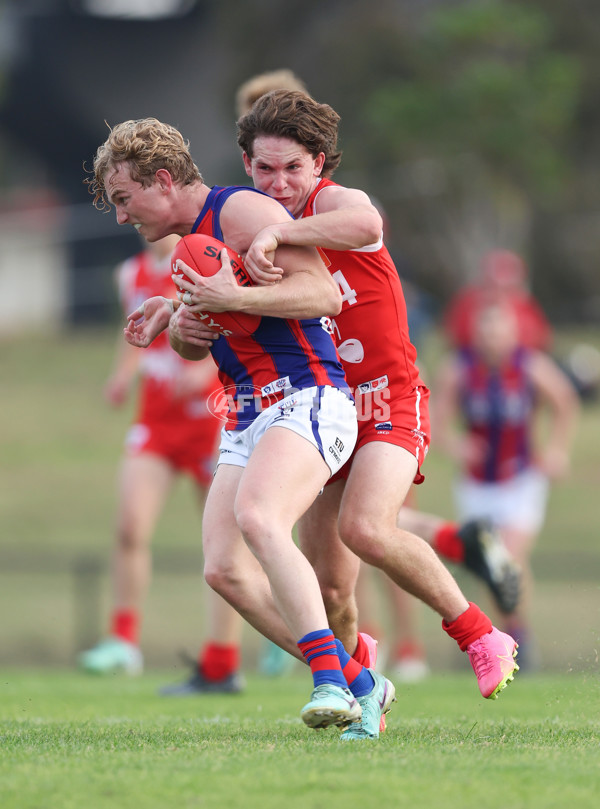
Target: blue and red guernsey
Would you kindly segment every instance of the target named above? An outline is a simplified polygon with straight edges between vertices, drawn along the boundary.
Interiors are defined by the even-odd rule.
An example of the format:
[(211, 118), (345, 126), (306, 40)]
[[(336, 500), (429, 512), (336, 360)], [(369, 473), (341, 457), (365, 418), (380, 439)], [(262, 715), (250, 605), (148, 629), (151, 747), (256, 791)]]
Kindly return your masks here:
[[(331, 336), (319, 318), (297, 320), (263, 316), (260, 325), (251, 336), (237, 337), (220, 337), (213, 345), (211, 352), (219, 370), (219, 377), (230, 405), (226, 425), (227, 430), (245, 429), (261, 411), (293, 392), (315, 386), (336, 386), (351, 396), (343, 370)], [(192, 229), (192, 233), (204, 233), (225, 242), (219, 220), (223, 204), (230, 195), (239, 191), (262, 192), (243, 186), (215, 187), (211, 191)]]
[(471, 477), (484, 482), (494, 482), (506, 480), (527, 469), (531, 464), (531, 443), (532, 417), (535, 403), (534, 392), (526, 372), (527, 350), (520, 348), (498, 369), (490, 369), (470, 348), (460, 352), (461, 372), (461, 405), (463, 418), (470, 435), (480, 440), (487, 450), (480, 462), (469, 465), (466, 471)]

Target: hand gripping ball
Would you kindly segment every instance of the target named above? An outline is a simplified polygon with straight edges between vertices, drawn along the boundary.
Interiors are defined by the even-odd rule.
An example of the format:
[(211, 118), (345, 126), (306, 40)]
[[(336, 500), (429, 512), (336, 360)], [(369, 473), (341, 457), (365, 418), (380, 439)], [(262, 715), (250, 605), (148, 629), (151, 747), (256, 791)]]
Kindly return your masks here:
[[(221, 270), (221, 249), (226, 248), (236, 280), (240, 286), (249, 286), (254, 284), (246, 270), (240, 255), (215, 238), (201, 234), (189, 234), (181, 239), (173, 251), (171, 262), (174, 275), (190, 280), (183, 272), (176, 267), (176, 261), (180, 259), (202, 276), (209, 277)], [(262, 317), (242, 312), (207, 312), (194, 313), (208, 328), (225, 336), (244, 336), (252, 334), (259, 326)], [(178, 286), (176, 281), (178, 299), (182, 300), (185, 290)]]

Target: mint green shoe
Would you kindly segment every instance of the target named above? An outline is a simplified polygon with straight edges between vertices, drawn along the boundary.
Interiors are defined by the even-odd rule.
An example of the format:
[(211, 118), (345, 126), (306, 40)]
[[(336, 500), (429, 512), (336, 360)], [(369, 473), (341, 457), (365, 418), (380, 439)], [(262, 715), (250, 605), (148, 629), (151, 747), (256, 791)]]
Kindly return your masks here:
[(83, 652), (79, 655), (78, 662), (79, 667), (88, 672), (98, 674), (121, 672), (131, 675), (140, 675), (143, 670), (143, 655), (138, 647), (119, 638), (112, 636), (102, 641), (91, 649)]
[(396, 700), (394, 684), (375, 670), (368, 669), (376, 682), (371, 692), (367, 695), (357, 698), (362, 710), (362, 716), (360, 720), (350, 725), (340, 736), (340, 740), (345, 741), (350, 740), (379, 739), (381, 717), (390, 711), (392, 703)]
[(262, 674), (269, 677), (275, 677), (282, 676), (290, 672), (296, 663), (296, 658), (270, 640), (265, 640), (261, 652), (258, 665), (259, 671)]
[(354, 697), (349, 689), (329, 684), (323, 684), (316, 687), (311, 694), (311, 701), (304, 706), (301, 712), (301, 717), (307, 726), (315, 729), (328, 727), (332, 725), (343, 727), (358, 722), (361, 716), (361, 707), (359, 703)]

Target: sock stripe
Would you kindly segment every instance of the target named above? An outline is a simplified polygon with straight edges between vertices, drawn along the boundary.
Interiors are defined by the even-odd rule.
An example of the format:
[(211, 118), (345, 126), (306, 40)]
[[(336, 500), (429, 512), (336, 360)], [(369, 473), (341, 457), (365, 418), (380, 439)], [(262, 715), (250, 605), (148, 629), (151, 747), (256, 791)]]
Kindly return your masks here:
[(301, 650), (305, 659), (309, 662), (314, 658), (321, 655), (331, 655), (337, 653), (335, 642), (326, 643), (318, 642), (311, 644), (299, 644)]
[(326, 683), (345, 688), (347, 684), (342, 672), (335, 639), (330, 629), (312, 632), (306, 635), (298, 641), (298, 646), (311, 669), (315, 687)]

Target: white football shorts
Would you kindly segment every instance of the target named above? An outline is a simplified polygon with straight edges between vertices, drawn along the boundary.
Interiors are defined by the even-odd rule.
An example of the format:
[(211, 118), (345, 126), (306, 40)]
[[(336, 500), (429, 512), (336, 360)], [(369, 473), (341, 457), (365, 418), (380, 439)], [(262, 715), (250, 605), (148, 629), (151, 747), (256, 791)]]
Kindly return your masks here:
[(487, 483), (468, 478), (461, 479), (455, 486), (454, 494), (458, 514), (461, 521), (484, 518), (490, 519), (498, 528), (510, 528), (534, 534), (540, 531), (544, 522), (547, 504), (549, 487), (547, 478), (535, 468), (531, 468), (506, 481)]
[(332, 474), (338, 471), (349, 458), (356, 443), (358, 426), (355, 403), (344, 393), (334, 386), (314, 386), (291, 394), (262, 411), (249, 427), (235, 432), (222, 429), (218, 463), (245, 467), (254, 448), (266, 430), (275, 426), (289, 429), (303, 437), (316, 447), (329, 467)]

